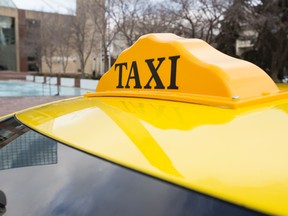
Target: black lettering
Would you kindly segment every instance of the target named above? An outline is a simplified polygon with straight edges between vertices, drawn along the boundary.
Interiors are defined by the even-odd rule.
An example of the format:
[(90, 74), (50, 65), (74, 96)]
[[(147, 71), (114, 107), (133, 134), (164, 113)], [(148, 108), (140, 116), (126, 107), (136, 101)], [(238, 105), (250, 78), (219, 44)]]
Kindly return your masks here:
[[(141, 83), (140, 85), (140, 80), (139, 76), (138, 69), (136, 61), (133, 61), (131, 67), (127, 82), (125, 88), (130, 88), (129, 83), (130, 80), (133, 79), (135, 80), (135, 84), (134, 88), (142, 88)], [(134, 76), (132, 76), (133, 73), (131, 72), (134, 72)]]
[(179, 56), (172, 56), (168, 58), (171, 60), (171, 66), (170, 81), (170, 85), (166, 88), (171, 89), (178, 89), (178, 86), (176, 86), (176, 74), (177, 64), (177, 60), (181, 57)]
[(118, 68), (116, 67), (119, 67), (119, 71), (118, 84), (116, 87), (117, 88), (124, 88), (122, 84), (123, 67), (124, 66), (125, 66), (127, 70), (127, 63), (118, 63), (120, 64), (115, 64), (114, 71)]
[(165, 88), (157, 72), (162, 63), (165, 59), (165, 57), (161, 58), (158, 58), (159, 63), (158, 64), (156, 68), (155, 68), (153, 63), (154, 59), (149, 59), (145, 60), (150, 70), (151, 74), (151, 76), (149, 80), (145, 86), (143, 87), (146, 89), (151, 89), (150, 82), (154, 79), (156, 84), (155, 89), (165, 89)]

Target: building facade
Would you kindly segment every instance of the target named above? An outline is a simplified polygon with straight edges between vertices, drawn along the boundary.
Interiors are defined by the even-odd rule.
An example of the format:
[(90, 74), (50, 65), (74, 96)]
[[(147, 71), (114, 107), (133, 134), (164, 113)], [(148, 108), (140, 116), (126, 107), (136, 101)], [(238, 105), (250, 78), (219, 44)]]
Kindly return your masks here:
[(19, 47), (19, 33), (18, 30), (20, 29), (15, 27), (19, 25), (18, 20), (18, 15), (17, 10), (13, 2), (4, 0), (6, 1), (1, 1), (0, 6), (0, 70), (20, 70), (19, 63), (20, 57), (17, 52), (17, 48)]
[[(49, 64), (45, 59), (45, 55), (43, 52), (42, 40), (43, 34), (43, 27), (46, 24), (42, 21), (44, 15), (46, 20), (52, 20), (55, 16), (65, 19), (74, 19), (76, 15), (66, 15), (55, 13), (50, 13), (18, 9), (14, 4), (13, 1), (7, 0), (1, 0), (0, 3), (0, 71), (17, 71), (21, 72), (32, 71), (39, 71), (43, 73), (50, 73), (53, 67), (53, 73), (63, 73), (63, 68), (61, 62), (63, 60), (56, 52), (51, 61), (53, 65), (49, 69)], [(102, 57), (100, 44), (102, 44), (101, 37), (97, 35), (96, 41), (91, 54), (87, 60), (85, 69), (85, 73), (92, 74), (94, 73), (101, 74), (105, 71), (102, 70)], [(80, 61), (74, 48), (67, 58), (68, 62), (65, 73), (80, 73)]]

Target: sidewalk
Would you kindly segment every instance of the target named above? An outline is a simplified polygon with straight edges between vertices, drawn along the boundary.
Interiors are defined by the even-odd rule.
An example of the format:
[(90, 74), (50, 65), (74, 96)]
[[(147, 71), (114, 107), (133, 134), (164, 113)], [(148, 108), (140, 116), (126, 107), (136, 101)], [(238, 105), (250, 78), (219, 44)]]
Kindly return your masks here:
[(75, 97), (73, 96), (27, 96), (25, 97), (0, 97), (0, 116), (1, 116), (17, 111), (34, 106), (50, 102), (67, 98)]
[(26, 79), (26, 75), (27, 75), (31, 74), (27, 72), (22, 72), (6, 71), (0, 71), (0, 80), (16, 79), (26, 80), (24, 79)]

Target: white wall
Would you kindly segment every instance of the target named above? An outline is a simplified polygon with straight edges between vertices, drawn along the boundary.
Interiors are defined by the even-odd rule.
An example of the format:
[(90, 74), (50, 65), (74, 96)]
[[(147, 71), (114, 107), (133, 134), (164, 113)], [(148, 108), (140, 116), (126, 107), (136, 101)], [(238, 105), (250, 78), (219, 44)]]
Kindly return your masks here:
[[(80, 88), (90, 90), (95, 91), (98, 84), (98, 80), (82, 79), (80, 79)], [(61, 86), (74, 87), (75, 87), (75, 78), (61, 78)], [(35, 82), (42, 83), (44, 82), (44, 78), (43, 76), (39, 76), (27, 75), (26, 78), (27, 81), (33, 81), (35, 76)], [(46, 79), (46, 83), (48, 84), (57, 85), (57, 77), (51, 77), (47, 76)]]
[(73, 78), (61, 78), (61, 86), (63, 86), (74, 87), (75, 85), (75, 79)]
[(81, 79), (80, 82), (80, 88), (85, 89), (87, 89), (95, 91), (98, 84), (98, 80), (91, 80), (85, 79)]
[(42, 83), (44, 82), (44, 77), (42, 76), (35, 76), (35, 82)]
[(26, 75), (26, 80), (29, 81), (34, 81), (34, 76), (30, 75)]

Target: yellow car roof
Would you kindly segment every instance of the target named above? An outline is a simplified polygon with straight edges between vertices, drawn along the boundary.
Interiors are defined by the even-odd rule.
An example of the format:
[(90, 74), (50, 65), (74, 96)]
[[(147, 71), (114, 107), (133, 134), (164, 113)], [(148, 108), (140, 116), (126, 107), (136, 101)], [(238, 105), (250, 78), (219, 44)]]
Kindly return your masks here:
[[(236, 204), (270, 214), (288, 215), (288, 168), (287, 145), (284, 140), (288, 127), (288, 103), (287, 92), (283, 86), (279, 88), (261, 69), (249, 63), (220, 54), (202, 41), (187, 40), (168, 34), (157, 34), (143, 37), (129, 49), (120, 55), (113, 67), (103, 76), (96, 91), (85, 96), (56, 102), (17, 113), (16, 117), (26, 125), (48, 136), (74, 147), (122, 165), (194, 190), (229, 201)], [(200, 58), (197, 52), (202, 52), (201, 47), (213, 56), (209, 61), (204, 52)], [(223, 67), (219, 63), (227, 60)], [(248, 70), (241, 73), (241, 67)], [(153, 53), (148, 51), (153, 46)], [(145, 47), (142, 53), (141, 48)]]
[(285, 139), (288, 127), (288, 99), (249, 109), (225, 109), (185, 103), (150, 99), (101, 97), (93, 98), (81, 97), (76, 99), (64, 101), (33, 109), (17, 114), (17, 118), (28, 126), (49, 136), (77, 148), (120, 164), (175, 183), (190, 188), (248, 207), (269, 213), (284, 215), (288, 214), (287, 202), (288, 198), (288, 169), (287, 146)]

